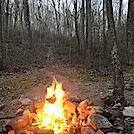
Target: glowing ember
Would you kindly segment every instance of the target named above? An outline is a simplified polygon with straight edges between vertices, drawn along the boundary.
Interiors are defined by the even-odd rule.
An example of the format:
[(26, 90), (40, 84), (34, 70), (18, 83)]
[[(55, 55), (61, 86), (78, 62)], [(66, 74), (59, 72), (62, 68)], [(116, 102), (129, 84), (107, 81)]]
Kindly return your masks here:
[(53, 85), (48, 88), (47, 89), (46, 100), (45, 102), (42, 110), (38, 111), (37, 115), (35, 119), (37, 124), (38, 124), (38, 128), (50, 129), (54, 130), (55, 134), (58, 134), (63, 133), (66, 128), (67, 128), (66, 119), (64, 116), (64, 110), (63, 106), (64, 102), (64, 92), (62, 88), (62, 83), (58, 83), (55, 78), (52, 84)]

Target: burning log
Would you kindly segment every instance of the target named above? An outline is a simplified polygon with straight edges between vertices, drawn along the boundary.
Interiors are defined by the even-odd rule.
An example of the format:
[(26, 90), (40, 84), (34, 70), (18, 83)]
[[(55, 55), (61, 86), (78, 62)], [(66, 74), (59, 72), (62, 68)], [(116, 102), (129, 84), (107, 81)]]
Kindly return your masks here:
[(49, 102), (49, 103), (54, 104), (56, 100), (56, 98), (57, 97), (53, 96), (50, 98), (45, 99)]
[(37, 128), (32, 130), (34, 134), (54, 134), (54, 131), (50, 129), (41, 129)]

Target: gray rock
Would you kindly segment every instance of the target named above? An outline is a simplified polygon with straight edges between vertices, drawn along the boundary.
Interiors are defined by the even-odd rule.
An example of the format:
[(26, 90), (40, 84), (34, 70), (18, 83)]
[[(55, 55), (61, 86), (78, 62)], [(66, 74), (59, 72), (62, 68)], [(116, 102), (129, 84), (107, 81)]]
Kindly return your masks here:
[(118, 103), (116, 104), (111, 108), (116, 109), (122, 109), (122, 107), (121, 103)]
[(99, 114), (93, 114), (87, 118), (87, 123), (90, 125), (96, 130), (97, 128), (102, 130), (104, 132), (111, 131), (113, 129), (113, 125), (108, 121), (108, 119), (103, 116)]
[(21, 98), (20, 97), (19, 102), (21, 102), (22, 105), (28, 105), (32, 103), (33, 101), (31, 99), (27, 98)]
[(134, 117), (134, 107), (130, 106), (129, 107), (125, 107), (125, 110), (123, 110), (123, 115), (125, 116)]
[(88, 126), (86, 127), (82, 127), (81, 130), (81, 134), (96, 134), (96, 132), (92, 127)]
[(104, 132), (100, 130), (99, 130), (95, 133), (98, 134), (104, 134)]

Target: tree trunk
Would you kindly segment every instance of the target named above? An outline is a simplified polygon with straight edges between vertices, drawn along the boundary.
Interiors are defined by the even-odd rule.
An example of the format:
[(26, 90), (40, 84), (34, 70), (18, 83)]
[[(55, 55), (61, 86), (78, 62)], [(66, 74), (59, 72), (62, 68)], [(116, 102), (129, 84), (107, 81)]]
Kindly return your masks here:
[(127, 53), (128, 57), (128, 61), (130, 65), (134, 65), (134, 0), (129, 0), (128, 3), (128, 8), (127, 23), (127, 49), (128, 49)]
[(59, 34), (59, 22), (58, 17), (58, 13), (56, 9), (56, 5), (54, 1), (55, 0), (52, 0), (52, 1), (54, 8), (56, 18), (57, 30), (58, 36)]
[[(106, 20), (105, 16), (106, 18), (106, 13), (105, 8), (106, 4), (105, 0), (103, 0), (103, 57), (105, 57), (106, 59), (107, 55), (107, 48), (106, 35), (105, 31), (106, 33), (106, 22), (105, 18)], [(106, 62), (106, 61), (105, 60), (105, 62)]]
[(112, 0), (107, 0), (106, 3), (107, 14), (108, 24), (109, 29), (111, 37), (111, 39), (113, 46), (113, 50), (112, 55), (113, 61), (114, 77), (114, 95), (118, 97), (118, 99), (122, 102), (120, 103), (124, 104), (124, 79), (122, 69), (120, 65), (118, 54), (117, 41), (115, 26), (115, 24), (113, 14)]
[[(85, 0), (82, 0), (82, 47), (83, 49), (81, 50), (85, 50)], [(84, 55), (84, 52), (83, 53)]]
[(75, 31), (77, 39), (77, 46), (78, 44), (77, 50), (77, 54), (80, 55), (80, 41), (78, 27), (78, 19), (77, 6), (77, 0), (74, 1), (74, 5), (75, 17)]
[(87, 53), (91, 56), (92, 44), (92, 22), (91, 17), (92, 19), (91, 10), (91, 0), (86, 0), (86, 43), (87, 47), (86, 48)]
[(2, 7), (3, 3), (2, 5), (3, 1), (4, 0), (0, 0), (0, 70), (3, 70), (4, 68), (4, 60), (3, 53), (4, 49), (3, 36), (3, 12)]
[(8, 30), (9, 26), (9, 0), (7, 0), (6, 7), (6, 17), (5, 15), (6, 19), (5, 22), (6, 20), (6, 24), (5, 35), (6, 33), (5, 37), (8, 38), (9, 34), (9, 28)]
[(24, 14), (25, 28), (25, 39), (26, 39), (28, 43), (30, 48), (32, 48), (32, 35), (30, 23), (30, 18), (29, 9), (28, 0), (23, 0)]

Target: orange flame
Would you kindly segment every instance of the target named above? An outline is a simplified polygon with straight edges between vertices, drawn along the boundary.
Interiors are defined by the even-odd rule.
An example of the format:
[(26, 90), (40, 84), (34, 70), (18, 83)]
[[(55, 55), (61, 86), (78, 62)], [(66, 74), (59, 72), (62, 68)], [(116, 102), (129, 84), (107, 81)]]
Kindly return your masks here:
[(45, 102), (42, 110), (38, 112), (35, 119), (37, 124), (38, 124), (38, 128), (52, 129), (55, 133), (56, 134), (58, 134), (63, 133), (67, 126), (66, 122), (66, 118), (64, 116), (64, 110), (63, 106), (64, 102), (64, 92), (62, 88), (62, 83), (58, 83), (54, 77), (54, 80), (52, 84), (49, 88), (47, 88), (46, 100)]

